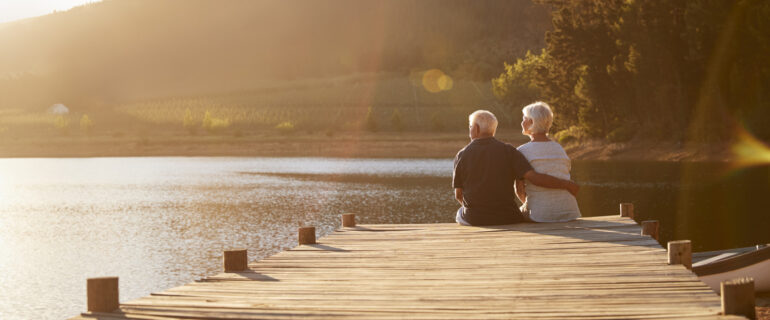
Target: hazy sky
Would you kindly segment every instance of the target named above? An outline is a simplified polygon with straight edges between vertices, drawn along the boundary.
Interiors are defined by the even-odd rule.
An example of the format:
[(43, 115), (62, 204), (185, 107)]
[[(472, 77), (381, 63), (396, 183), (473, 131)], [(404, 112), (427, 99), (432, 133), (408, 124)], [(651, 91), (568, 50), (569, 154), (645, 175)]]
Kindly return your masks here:
[(56, 10), (60, 11), (67, 10), (73, 7), (92, 2), (99, 2), (99, 0), (0, 0), (0, 23), (26, 18), (48, 14)]

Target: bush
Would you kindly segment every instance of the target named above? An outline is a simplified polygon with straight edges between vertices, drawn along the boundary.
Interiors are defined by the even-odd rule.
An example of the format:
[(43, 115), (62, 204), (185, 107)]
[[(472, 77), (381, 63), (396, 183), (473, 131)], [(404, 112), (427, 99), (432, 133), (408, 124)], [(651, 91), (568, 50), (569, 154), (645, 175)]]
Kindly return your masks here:
[(212, 133), (226, 128), (230, 126), (230, 123), (229, 119), (216, 118), (212, 116), (210, 112), (206, 110), (204, 117), (202, 121), (202, 126), (207, 132)]
[(70, 123), (69, 117), (64, 115), (60, 115), (55, 118), (54, 123), (54, 127), (63, 133), (67, 133), (69, 129)]
[(183, 126), (190, 134), (194, 134), (197, 129), (197, 123), (194, 118), (190, 109), (188, 107), (185, 111), (185, 114), (183, 118)]
[(441, 118), (440, 113), (437, 111), (432, 114), (430, 118), (431, 123), (434, 131), (440, 131), (444, 130), (445, 127), (442, 119)]
[(84, 114), (81, 118), (79, 124), (81, 131), (82, 131), (87, 134), (90, 134), (92, 130), (93, 126), (93, 122), (92, 121), (87, 114)]
[(365, 117), (364, 123), (366, 130), (374, 132), (378, 130), (378, 125), (376, 120), (373, 114), (373, 108), (369, 106), (367, 113)]
[(587, 132), (583, 128), (576, 126), (572, 126), (560, 131), (554, 134), (554, 138), (558, 143), (563, 145), (578, 141), (583, 139), (587, 137)]
[(275, 129), (282, 133), (286, 134), (294, 132), (295, 128), (295, 126), (292, 122), (288, 121), (284, 121), (275, 126)]
[(606, 139), (610, 142), (624, 142), (628, 141), (632, 139), (634, 134), (634, 130), (626, 126), (622, 126), (613, 130), (607, 134)]
[(400, 112), (398, 108), (395, 108), (391, 116), (391, 124), (394, 129), (398, 131), (402, 131), (404, 128), (402, 117)]

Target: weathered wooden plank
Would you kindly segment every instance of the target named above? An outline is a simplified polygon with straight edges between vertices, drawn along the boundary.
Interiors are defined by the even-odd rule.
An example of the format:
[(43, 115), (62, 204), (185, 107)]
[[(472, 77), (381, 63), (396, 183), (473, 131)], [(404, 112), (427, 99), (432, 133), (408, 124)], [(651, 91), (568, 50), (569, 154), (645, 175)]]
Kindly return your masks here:
[(539, 319), (614, 319), (618, 318), (649, 319), (672, 318), (710, 319), (735, 319), (717, 315), (721, 309), (718, 297), (682, 265), (667, 265), (667, 253), (654, 239), (640, 235), (640, 227), (630, 219), (616, 216), (586, 218), (566, 223), (540, 224), (524, 224), (490, 227), (462, 227), (454, 224), (362, 225), (343, 229), (318, 240), (317, 244), (300, 246), (250, 264), (245, 272), (217, 274), (192, 283), (121, 304), (120, 314), (83, 314), (72, 319), (282, 319), (298, 317), (324, 319), (434, 319), (438, 318)]

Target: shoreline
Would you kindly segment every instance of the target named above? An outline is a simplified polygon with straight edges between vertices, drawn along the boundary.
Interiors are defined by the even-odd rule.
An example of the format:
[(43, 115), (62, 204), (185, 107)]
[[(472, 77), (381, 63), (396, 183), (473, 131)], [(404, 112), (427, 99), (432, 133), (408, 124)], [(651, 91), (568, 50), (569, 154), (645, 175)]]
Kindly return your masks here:
[[(354, 133), (346, 132), (331, 136), (320, 134), (270, 135), (256, 135), (236, 137), (229, 135), (167, 135), (150, 137), (140, 136), (68, 136), (13, 139), (7, 137), (0, 140), (0, 158), (79, 158), (102, 157), (321, 157), (348, 158), (453, 158), (456, 153), (470, 141), (464, 133)], [(598, 140), (593, 140), (568, 144), (563, 146), (572, 160), (651, 161), (676, 162), (727, 162), (731, 160), (729, 144), (698, 144), (658, 143), (650, 141), (635, 141), (623, 143), (608, 143)], [(516, 145), (529, 141), (518, 133), (502, 133), (497, 136), (499, 140)]]
[(572, 160), (602, 160), (625, 161), (650, 161), (673, 162), (727, 162), (734, 161), (734, 157), (731, 151), (731, 144), (727, 142), (717, 143), (695, 143), (661, 142), (638, 140), (621, 143), (609, 143), (598, 139), (564, 146), (565, 150)]

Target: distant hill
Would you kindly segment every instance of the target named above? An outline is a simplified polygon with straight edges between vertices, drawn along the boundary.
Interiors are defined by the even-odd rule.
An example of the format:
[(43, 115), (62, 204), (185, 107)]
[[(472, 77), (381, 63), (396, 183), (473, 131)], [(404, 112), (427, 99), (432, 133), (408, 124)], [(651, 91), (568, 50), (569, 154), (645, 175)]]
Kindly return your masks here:
[(108, 0), (49, 15), (0, 25), (0, 108), (23, 108), (63, 102), (97, 106), (158, 97), (219, 93), (263, 87), (275, 80), (292, 80), (377, 72), (403, 73), (437, 67), (454, 78), (486, 81), (501, 72), (503, 61), (510, 61), (528, 51), (542, 49), (544, 34), (551, 26), (548, 9), (527, 0), (390, 0), (386, 1), (326, 0), (303, 1), (295, 0)]

